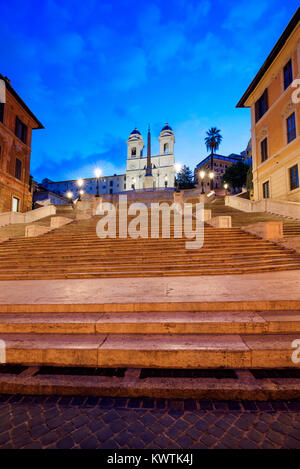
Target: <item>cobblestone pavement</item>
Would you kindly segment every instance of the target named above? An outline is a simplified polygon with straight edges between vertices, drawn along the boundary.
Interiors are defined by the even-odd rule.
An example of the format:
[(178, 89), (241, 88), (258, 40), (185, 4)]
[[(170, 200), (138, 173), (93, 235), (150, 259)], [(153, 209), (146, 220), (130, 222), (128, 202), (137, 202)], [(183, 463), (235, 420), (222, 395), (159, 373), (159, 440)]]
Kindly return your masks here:
[(144, 448), (157, 449), (240, 448), (245, 449), (266, 448), (300, 448), (300, 401), (249, 402), (234, 401), (228, 402), (212, 401), (148, 399), (139, 399), (44, 396), (11, 396), (1, 395), (0, 400), (0, 448), (67, 448), (140, 449)]

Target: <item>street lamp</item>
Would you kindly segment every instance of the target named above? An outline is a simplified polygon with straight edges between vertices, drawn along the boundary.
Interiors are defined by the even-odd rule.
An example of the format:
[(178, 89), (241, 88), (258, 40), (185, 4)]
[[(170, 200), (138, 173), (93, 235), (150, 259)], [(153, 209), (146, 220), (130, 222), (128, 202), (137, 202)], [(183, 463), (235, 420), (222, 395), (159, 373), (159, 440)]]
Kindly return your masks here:
[(201, 170), (199, 174), (201, 179), (201, 183), (202, 189), (201, 194), (205, 194), (204, 185), (205, 171)]
[(227, 183), (224, 184), (224, 188), (226, 192), (227, 195), (228, 185)]
[(73, 193), (70, 191), (69, 191), (66, 193), (66, 197), (73, 203)]
[(177, 177), (179, 172), (181, 171), (182, 167), (180, 163), (176, 163), (174, 166), (175, 170), (176, 188), (176, 192), (179, 192), (179, 186), (178, 177)]
[(84, 184), (84, 183), (83, 179), (78, 179), (77, 181), (77, 185), (79, 189), (79, 194), (78, 201), (81, 201), (81, 195), (85, 192), (82, 190), (81, 189)]
[(213, 191), (213, 186), (214, 172), (211, 171), (209, 174), (210, 182), (211, 180), (210, 185), (211, 191)]
[(95, 175), (97, 179), (97, 191), (96, 196), (98, 199), (99, 195), (99, 180), (102, 173), (101, 169), (97, 168), (96, 170), (95, 168)]

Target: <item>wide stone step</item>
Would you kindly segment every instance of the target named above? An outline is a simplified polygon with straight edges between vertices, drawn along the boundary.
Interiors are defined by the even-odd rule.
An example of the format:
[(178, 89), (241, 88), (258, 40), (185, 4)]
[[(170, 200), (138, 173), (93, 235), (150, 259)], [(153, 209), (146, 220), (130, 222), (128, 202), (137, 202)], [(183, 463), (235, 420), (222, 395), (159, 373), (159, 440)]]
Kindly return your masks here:
[[(126, 274), (127, 269), (133, 269), (131, 268), (141, 269), (145, 272), (149, 271), (166, 270), (180, 270), (187, 267), (192, 271), (194, 269), (217, 269), (217, 265), (214, 259), (214, 262), (203, 259), (188, 262), (184, 261), (168, 261), (164, 263), (159, 260), (151, 260), (147, 259), (144, 261), (136, 261), (123, 262), (120, 260), (114, 265), (108, 262), (104, 264), (95, 262), (91, 265), (83, 265), (79, 262), (71, 265), (59, 264), (54, 261), (42, 267), (39, 263), (32, 265), (4, 267), (6, 274), (15, 273), (21, 274), (28, 272), (28, 268), (32, 274), (37, 273), (56, 273), (54, 272), (68, 273), (119, 272), (123, 269)], [(286, 256), (282, 258), (266, 259), (254, 258), (245, 260), (233, 258), (229, 260), (221, 259), (223, 263), (222, 269), (229, 268), (245, 268), (254, 266), (259, 267), (270, 266), (275, 267), (291, 265), (300, 267), (300, 259), (294, 259), (291, 257)]]
[(281, 333), (300, 333), (300, 311), (265, 311), (261, 312), (249, 311), (236, 312), (232, 311), (188, 311), (184, 312), (153, 312), (109, 313), (78, 313), (68, 314), (50, 313), (36, 314), (32, 313), (14, 314), (0, 313), (0, 333), (27, 334), (32, 333), (47, 334), (51, 333), (60, 334), (194, 334), (258, 334)]
[(67, 279), (73, 279), (112, 278), (152, 277), (159, 277), (163, 276), (167, 277), (176, 276), (195, 276), (235, 274), (234, 275), (242, 274), (285, 271), (299, 269), (299, 263), (288, 263), (280, 265), (271, 263), (270, 265), (239, 266), (231, 267), (221, 266), (217, 268), (210, 269), (205, 267), (196, 269), (181, 269), (173, 270), (169, 269), (151, 270), (137, 270), (109, 271), (86, 272), (65, 272), (45, 273), (45, 271), (20, 273), (10, 274), (0, 274), (0, 280), (36, 280)]
[(0, 334), (0, 339), (6, 342), (6, 363), (11, 364), (22, 364), (28, 366), (65, 366), (147, 368), (188, 368), (192, 369), (227, 368), (284, 368), (293, 366), (292, 355), (292, 342), (299, 338), (299, 334), (241, 335), (216, 335), (211, 334), (199, 335), (158, 335), (125, 334), (115, 335), (95, 334), (91, 335), (83, 334)]

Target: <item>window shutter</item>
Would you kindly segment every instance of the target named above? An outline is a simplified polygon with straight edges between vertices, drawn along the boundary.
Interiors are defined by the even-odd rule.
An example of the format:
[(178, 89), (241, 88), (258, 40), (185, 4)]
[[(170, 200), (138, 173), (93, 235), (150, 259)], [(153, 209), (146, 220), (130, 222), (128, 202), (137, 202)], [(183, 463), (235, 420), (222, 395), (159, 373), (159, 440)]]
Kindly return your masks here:
[(259, 102), (258, 100), (255, 104), (255, 121), (258, 122), (259, 118)]

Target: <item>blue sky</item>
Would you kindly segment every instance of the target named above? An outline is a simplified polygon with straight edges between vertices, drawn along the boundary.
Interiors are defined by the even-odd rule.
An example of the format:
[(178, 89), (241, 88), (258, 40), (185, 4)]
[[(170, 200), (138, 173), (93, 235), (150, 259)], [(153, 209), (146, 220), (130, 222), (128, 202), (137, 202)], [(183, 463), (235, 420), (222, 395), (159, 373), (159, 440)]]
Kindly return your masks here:
[(13, 86), (45, 126), (45, 130), (36, 130), (33, 134), (31, 173), (39, 182), (44, 176), (56, 180), (93, 176), (94, 167), (101, 166), (105, 175), (124, 172), (126, 165), (126, 140), (133, 128), (138, 127), (146, 142), (147, 125), (151, 122), (153, 155), (158, 153), (158, 134), (166, 121), (174, 128), (176, 140), (175, 153), (176, 160), (193, 168), (207, 154), (204, 143), (205, 131), (212, 126), (220, 127), (224, 139), (220, 149), (221, 154), (238, 153), (244, 150), (250, 137), (250, 110), (235, 109), (236, 104), (298, 7), (298, 2), (291, 0), (285, 4), (278, 0), (241, 1), (197, 0), (140, 1), (70, 0), (11, 0), (1, 4), (0, 27), (0, 72), (10, 78)]

